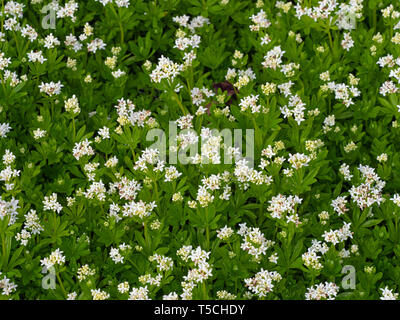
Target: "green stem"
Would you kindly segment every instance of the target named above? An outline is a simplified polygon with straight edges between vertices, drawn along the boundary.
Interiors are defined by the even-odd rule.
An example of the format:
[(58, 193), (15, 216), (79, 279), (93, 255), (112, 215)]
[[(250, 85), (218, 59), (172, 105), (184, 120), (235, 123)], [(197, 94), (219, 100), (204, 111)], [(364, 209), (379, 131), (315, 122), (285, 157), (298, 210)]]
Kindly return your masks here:
[(311, 282), (311, 286), (313, 286), (315, 282), (316, 274), (315, 276), (315, 272), (313, 269), (311, 272), (312, 278)]
[(2, 0), (2, 9), (1, 13), (2, 11), (1, 22), (1, 31), (3, 34), (4, 28), (4, 10), (5, 12), (4, 7), (4, 0)]
[(130, 144), (130, 148), (132, 155), (133, 159), (132, 157), (133, 161), (135, 158), (135, 152), (132, 146)]
[(159, 200), (159, 198), (158, 187), (157, 182), (154, 178), (153, 183), (154, 181), (154, 191), (156, 198), (156, 202), (160, 201)]
[(150, 251), (150, 239), (148, 234), (148, 230), (147, 223), (145, 220), (144, 225), (144, 234), (146, 245)]
[(188, 112), (187, 111), (180, 100), (178, 94), (174, 91), (173, 90), (174, 94), (173, 96), (181, 110), (184, 115), (186, 115)]
[(56, 276), (57, 278), (63, 293), (66, 298), (68, 296), (66, 291), (63, 285), (63, 283), (60, 276), (58, 271), (56, 271)]
[(275, 239), (277, 235), (278, 230), (278, 226), (276, 225), (275, 224), (274, 237), (273, 238)]
[(199, 125), (198, 130), (200, 130), (202, 128), (203, 116), (200, 116)]
[(121, 36), (121, 47), (124, 43), (124, 34), (122, 22), (120, 16), (120, 8), (118, 9), (119, 19), (119, 24)]
[(190, 94), (194, 82), (193, 77), (193, 66), (190, 66), (189, 69), (189, 78), (187, 79), (188, 93)]
[(230, 241), (227, 241), (228, 246), (231, 252), (234, 252), (231, 244)]
[(390, 39), (394, 38), (393, 37), (393, 30), (394, 26), (393, 28), (393, 22), (391, 18), (390, 19)]
[(189, 79), (186, 79), (187, 87), (187, 89), (190, 96), (191, 91), (191, 87), (189, 81)]
[(23, 46), (23, 51), (24, 53), (27, 52), (28, 49), (30, 44), (30, 41), (27, 41), (24, 47)]
[(333, 55), (333, 41), (329, 27), (327, 31), (328, 34), (330, 47), (332, 53)]
[(102, 214), (105, 215), (106, 215), (106, 213), (104, 209), (103, 203), (101, 202), (100, 201), (100, 206)]
[(1, 73), (0, 71), (0, 78), (2, 86), (4, 92), (4, 96), (7, 97), (7, 93), (5, 85), (5, 82), (2, 74)]
[(75, 142), (76, 135), (76, 131), (75, 118), (72, 119), (73, 127), (73, 142)]
[(206, 286), (205, 280), (204, 279), (202, 283), (203, 295), (203, 299), (206, 300), (208, 299), (207, 291)]
[(21, 57), (21, 53), (20, 51), (19, 44), (16, 33), (15, 32), (14, 30), (13, 33), (13, 34), (16, 45), (18, 56), (19, 57)]
[(130, 263), (138, 270), (139, 270), (139, 269), (136, 264), (136, 263), (133, 262), (131, 258), (127, 258)]
[(54, 102), (52, 98), (51, 101), (51, 120), (55, 120), (53, 119), (54, 115)]
[(202, 9), (205, 10), (207, 9), (206, 2), (205, 0), (202, 0)]
[(255, 131), (255, 135), (258, 136), (259, 136), (260, 132), (259, 128), (257, 124), (255, 116), (252, 116), (252, 120), (254, 127)]
[(120, 32), (121, 35), (120, 36), (121, 45), (125, 44), (124, 43), (124, 34), (123, 27), (120, 15), (120, 8), (118, 8), (118, 14), (116, 11), (113, 5), (112, 4), (110, 5), (111, 9), (117, 18), (118, 20)]
[(332, 103), (331, 98), (329, 95), (329, 100), (328, 109), (329, 115), (331, 113), (332, 109)]
[(207, 250), (209, 250), (210, 246), (210, 233), (209, 226), (207, 223), (206, 230), (207, 246)]
[(89, 106), (92, 107), (93, 105), (93, 90), (92, 86), (90, 86), (89, 95)]
[(260, 217), (264, 216), (263, 215), (263, 209), (264, 201), (261, 201), (259, 211)]
[(208, 210), (209, 210), (207, 206), (206, 211), (206, 217), (205, 215), (206, 221), (206, 244), (207, 248), (205, 249), (209, 250), (210, 248), (210, 232), (209, 227), (208, 214)]
[(3, 262), (2, 265), (2, 269), (5, 270), (6, 264), (6, 243), (4, 235), (4, 233), (1, 234), (2, 242), (2, 258)]
[(194, 76), (193, 67), (191, 64), (190, 69), (190, 83), (193, 87), (194, 83)]

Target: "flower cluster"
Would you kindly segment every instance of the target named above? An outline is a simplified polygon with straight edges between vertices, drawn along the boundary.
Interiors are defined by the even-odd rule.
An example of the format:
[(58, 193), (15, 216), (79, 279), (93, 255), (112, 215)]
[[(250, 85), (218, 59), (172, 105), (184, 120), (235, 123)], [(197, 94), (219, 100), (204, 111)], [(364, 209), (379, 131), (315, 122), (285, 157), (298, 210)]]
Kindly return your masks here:
[(207, 252), (198, 247), (196, 249), (192, 249), (192, 246), (185, 246), (177, 251), (177, 255), (181, 257), (183, 261), (187, 262), (191, 262), (194, 268), (189, 270), (187, 274), (183, 278), (184, 281), (181, 282), (183, 293), (179, 296), (184, 300), (192, 300), (193, 290), (198, 284), (203, 282), (212, 276), (212, 268), (208, 262), (210, 252)]
[[(226, 0), (194, 1), (66, 0), (3, 0), (0, 15), (0, 299), (136, 300), (223, 299), (398, 299), (396, 280), (399, 250), (398, 222), (400, 206), (399, 168), (400, 116), (400, 5), (397, 1), (331, 0), (305, 1)], [(339, 295), (340, 269), (347, 264), (358, 270), (356, 288)], [(46, 270), (56, 280), (57, 290), (45, 290), (36, 284)]]
[(297, 196), (286, 196), (279, 194), (273, 197), (269, 202), (270, 204), (267, 209), (271, 214), (272, 218), (282, 219), (286, 213), (287, 222), (292, 221), (296, 223), (297, 226), (300, 223), (299, 218), (295, 210), (296, 205), (302, 203), (302, 199)]
[(334, 299), (338, 293), (339, 289), (339, 288), (335, 283), (329, 282), (324, 282), (326, 283), (321, 283), (308, 288), (306, 294), (305, 293), (306, 300), (334, 300)]
[(255, 261), (260, 261), (262, 255), (266, 255), (266, 250), (274, 245), (274, 242), (266, 239), (264, 235), (260, 232), (259, 228), (248, 228), (245, 223), (239, 225), (240, 229), (237, 233), (243, 238), (243, 242), (241, 244), (241, 249), (245, 251), (249, 254), (253, 256)]
[(52, 252), (49, 257), (46, 257), (41, 260), (40, 261), (42, 266), (44, 266), (48, 269), (56, 265), (63, 265), (65, 262), (65, 256), (63, 255), (63, 251), (62, 251), (58, 248)]
[(248, 278), (244, 280), (246, 286), (252, 293), (257, 295), (259, 298), (263, 298), (269, 293), (273, 291), (274, 285), (273, 281), (278, 282), (282, 279), (281, 275), (275, 271), (269, 271), (262, 269), (252, 278)]

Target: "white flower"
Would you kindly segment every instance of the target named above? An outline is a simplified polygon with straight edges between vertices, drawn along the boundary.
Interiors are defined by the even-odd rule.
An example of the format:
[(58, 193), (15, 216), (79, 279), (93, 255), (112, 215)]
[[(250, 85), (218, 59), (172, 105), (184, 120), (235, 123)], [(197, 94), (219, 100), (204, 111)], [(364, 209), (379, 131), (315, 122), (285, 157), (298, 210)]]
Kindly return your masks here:
[(48, 83), (43, 83), (42, 81), (41, 85), (39, 85), (40, 92), (43, 92), (50, 96), (57, 95), (61, 93), (61, 89), (63, 86), (59, 80), (57, 83), (52, 82)]
[(157, 254), (153, 254), (155, 255), (149, 257), (149, 261), (156, 261), (157, 263), (157, 267), (158, 271), (165, 271), (172, 270), (173, 268), (173, 260), (169, 257)]
[[(12, 294), (15, 290), (16, 291), (17, 286), (16, 284), (12, 282), (4, 275), (3, 279), (0, 278), (0, 289), (2, 289), (2, 295), (8, 296)], [(0, 273), (0, 277), (2, 275), (1, 271)]]
[(6, 148), (5, 153), (3, 156), (3, 164), (8, 165), (12, 164), (14, 161), (16, 157), (15, 156), (8, 148), (7, 150)]
[(243, 98), (242, 98), (239, 104), (240, 107), (242, 112), (247, 111), (245, 110), (250, 109), (252, 113), (259, 113), (261, 110), (262, 106), (258, 104), (257, 104), (259, 97), (259, 95), (254, 95), (252, 94)]
[(43, 130), (39, 128), (37, 128), (37, 129), (33, 131), (34, 139), (37, 140), (44, 137), (46, 135), (47, 131), (45, 130)]
[(69, 0), (71, 1), (66, 2), (64, 6), (64, 7), (58, 5), (58, 2), (56, 2), (58, 7), (56, 11), (57, 11), (57, 18), (63, 18), (67, 17), (71, 18), (72, 22), (74, 22), (76, 21), (75, 12), (78, 8), (79, 7), (78, 3), (73, 0)]
[(179, 172), (178, 171), (175, 166), (171, 166), (166, 168), (165, 169), (165, 182), (169, 182), (175, 180), (180, 176), (183, 174)]
[(289, 158), (288, 160), (292, 167), (297, 170), (298, 169), (304, 166), (308, 166), (308, 164), (311, 160), (310, 157), (304, 154), (297, 153), (293, 155), (289, 153)]
[(112, 72), (113, 77), (117, 79), (118, 78), (122, 77), (122, 76), (126, 75), (126, 72), (122, 71), (119, 69), (117, 70)]
[(61, 265), (65, 263), (65, 256), (63, 256), (63, 251), (61, 251), (58, 247), (56, 250), (52, 252), (48, 258), (43, 258), (45, 259), (40, 260), (42, 266), (44, 266), (48, 269), (56, 265)]
[(85, 264), (79, 268), (77, 272), (77, 276), (80, 282), (84, 280), (88, 278), (86, 277), (92, 276), (95, 274), (95, 270), (90, 268), (88, 264)]
[(241, 244), (241, 249), (245, 251), (254, 257), (255, 261), (259, 261), (262, 255), (266, 255), (266, 250), (274, 245), (274, 242), (265, 238), (265, 237), (261, 232), (259, 228), (250, 228), (246, 226), (246, 222), (241, 224), (239, 224), (240, 228), (238, 234), (243, 237), (243, 241)]
[(2, 70), (6, 69), (11, 62), (11, 58), (7, 58), (3, 57), (5, 56), (3, 52), (0, 52), (0, 70)]
[(94, 154), (94, 151), (92, 147), (90, 146), (91, 142), (87, 139), (84, 140), (78, 143), (76, 143), (73, 149), (73, 153), (74, 157), (78, 160), (82, 157), (86, 155), (88, 155), (90, 156)]
[[(25, 25), (21, 30), (21, 35), (25, 38), (27, 36), (31, 43), (32, 42), (37, 39), (38, 35), (34, 28), (29, 25)], [(1, 33), (0, 35), (0, 40), (1, 38)]]
[(266, 68), (271, 68), (275, 70), (282, 62), (282, 58), (285, 51), (282, 51), (280, 46), (276, 46), (271, 50), (264, 56), (264, 60), (262, 63), (263, 67)]
[(75, 300), (77, 296), (77, 293), (75, 292), (71, 292), (73, 293), (68, 293), (67, 298), (67, 300)]
[(219, 230), (217, 230), (217, 237), (222, 240), (228, 240), (234, 232), (232, 228), (226, 226)]
[(7, 137), (7, 133), (9, 133), (10, 132), (12, 128), (10, 127), (9, 123), (0, 123), (0, 137), (3, 138)]
[(93, 298), (93, 300), (105, 300), (109, 298), (110, 298), (110, 294), (109, 294), (106, 292), (99, 289), (91, 289), (91, 293)]
[(377, 155), (377, 160), (380, 162), (386, 162), (388, 158), (387, 154), (385, 153), (380, 154), (378, 157)]
[(354, 46), (354, 42), (351, 36), (350, 37), (350, 33), (344, 33), (344, 38), (341, 43), (341, 45), (345, 50), (350, 51), (348, 50)]
[(91, 42), (87, 44), (87, 48), (88, 52), (96, 53), (97, 50), (105, 50), (106, 44), (102, 39), (97, 38), (91, 41)]
[(138, 218), (143, 219), (146, 217), (150, 216), (155, 207), (157, 207), (157, 206), (154, 201), (150, 203), (145, 203), (144, 201), (140, 200), (138, 202), (132, 201), (128, 203), (124, 204), (122, 213), (124, 217), (140, 217)]
[(128, 282), (126, 280), (125, 282), (118, 284), (118, 291), (122, 294), (127, 293), (125, 292), (129, 292), (130, 287)]
[(380, 300), (397, 300), (399, 295), (398, 293), (394, 293), (392, 289), (390, 289), (386, 286), (385, 288), (380, 288), (380, 289), (382, 292), (382, 297), (381, 295)]
[(98, 131), (98, 135), (101, 136), (102, 139), (109, 139), (110, 137), (109, 128), (105, 126)]
[(75, 95), (73, 95), (73, 96), (65, 101), (64, 100), (65, 106), (65, 108), (67, 112), (72, 112), (70, 113), (76, 114), (80, 113), (79, 101)]
[(346, 208), (347, 200), (346, 201), (346, 196), (340, 196), (333, 200), (332, 199), (331, 206), (332, 206), (334, 210), (339, 216), (345, 214), (349, 209)]
[(400, 207), (400, 195), (398, 194), (394, 194), (392, 198), (389, 199), (398, 206)]
[(43, 202), (44, 206), (44, 210), (50, 210), (59, 213), (62, 209), (63, 208), (60, 203), (57, 202), (57, 194), (55, 193), (51, 193), (53, 194), (49, 196), (45, 196)]
[(253, 24), (254, 25), (250, 25), (250, 30), (253, 31), (258, 31), (262, 28), (268, 28), (271, 24), (271, 23), (267, 18), (266, 13), (262, 9), (255, 15), (253, 15), (248, 19), (252, 20)]
[(42, 64), (46, 61), (48, 60), (42, 56), (42, 51), (29, 51), (31, 52), (27, 53), (29, 61), (32, 62), (38, 62)]
[(118, 7), (123, 7), (128, 8), (128, 7), (130, 4), (130, 0), (115, 0), (115, 4), (116, 3)]
[(154, 69), (150, 75), (151, 81), (154, 82), (159, 83), (163, 79), (167, 79), (172, 82), (177, 75), (182, 71), (182, 65), (180, 65), (167, 58), (162, 55), (158, 60), (158, 64), (155, 69)]
[(54, 47), (60, 45), (60, 41), (51, 33), (44, 39), (44, 47), (49, 48), (47, 49), (56, 48)]
[(128, 301), (129, 300), (149, 300), (149, 299), (148, 295), (149, 291), (147, 288), (147, 286), (143, 287), (135, 288), (132, 288), (132, 289), (129, 295)]
[(265, 297), (269, 293), (273, 291), (274, 285), (273, 281), (278, 282), (282, 279), (281, 275), (275, 271), (270, 272), (261, 268), (261, 271), (256, 274), (255, 277), (251, 278), (244, 279), (245, 285), (252, 293), (256, 294), (259, 298)]
[(350, 166), (345, 163), (343, 163), (340, 168), (339, 171), (344, 177), (345, 180), (349, 181), (351, 180), (353, 176), (350, 172), (349, 167)]
[(307, 287), (307, 291), (305, 295), (306, 300), (334, 300), (336, 296), (339, 291), (339, 288), (335, 283), (331, 282), (324, 282), (326, 283), (321, 283), (308, 288)]

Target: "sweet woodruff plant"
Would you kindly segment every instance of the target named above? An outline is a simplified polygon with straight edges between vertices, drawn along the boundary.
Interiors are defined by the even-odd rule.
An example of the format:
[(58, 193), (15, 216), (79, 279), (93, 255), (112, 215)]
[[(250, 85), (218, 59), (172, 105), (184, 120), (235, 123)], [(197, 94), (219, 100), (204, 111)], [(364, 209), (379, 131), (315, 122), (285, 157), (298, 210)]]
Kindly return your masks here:
[(400, 158), (399, 100), (400, 63), (400, 4), (390, 0), (300, 0), (296, 1), (182, 0), (87, 0), (83, 1), (3, 0), (0, 9), (0, 220), (0, 299), (398, 299), (400, 272)]

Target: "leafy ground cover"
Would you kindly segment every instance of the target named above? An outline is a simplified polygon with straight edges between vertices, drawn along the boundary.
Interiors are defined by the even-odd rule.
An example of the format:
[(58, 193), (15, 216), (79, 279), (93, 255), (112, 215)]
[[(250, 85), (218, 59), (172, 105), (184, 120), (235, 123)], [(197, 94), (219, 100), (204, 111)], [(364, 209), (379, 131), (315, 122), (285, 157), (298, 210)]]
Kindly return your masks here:
[(0, 25), (0, 186), (0, 299), (398, 299), (400, 276), (400, 178), (399, 82), (400, 78), (400, 4), (387, 0), (314, 1), (163, 0), (1, 1)]

